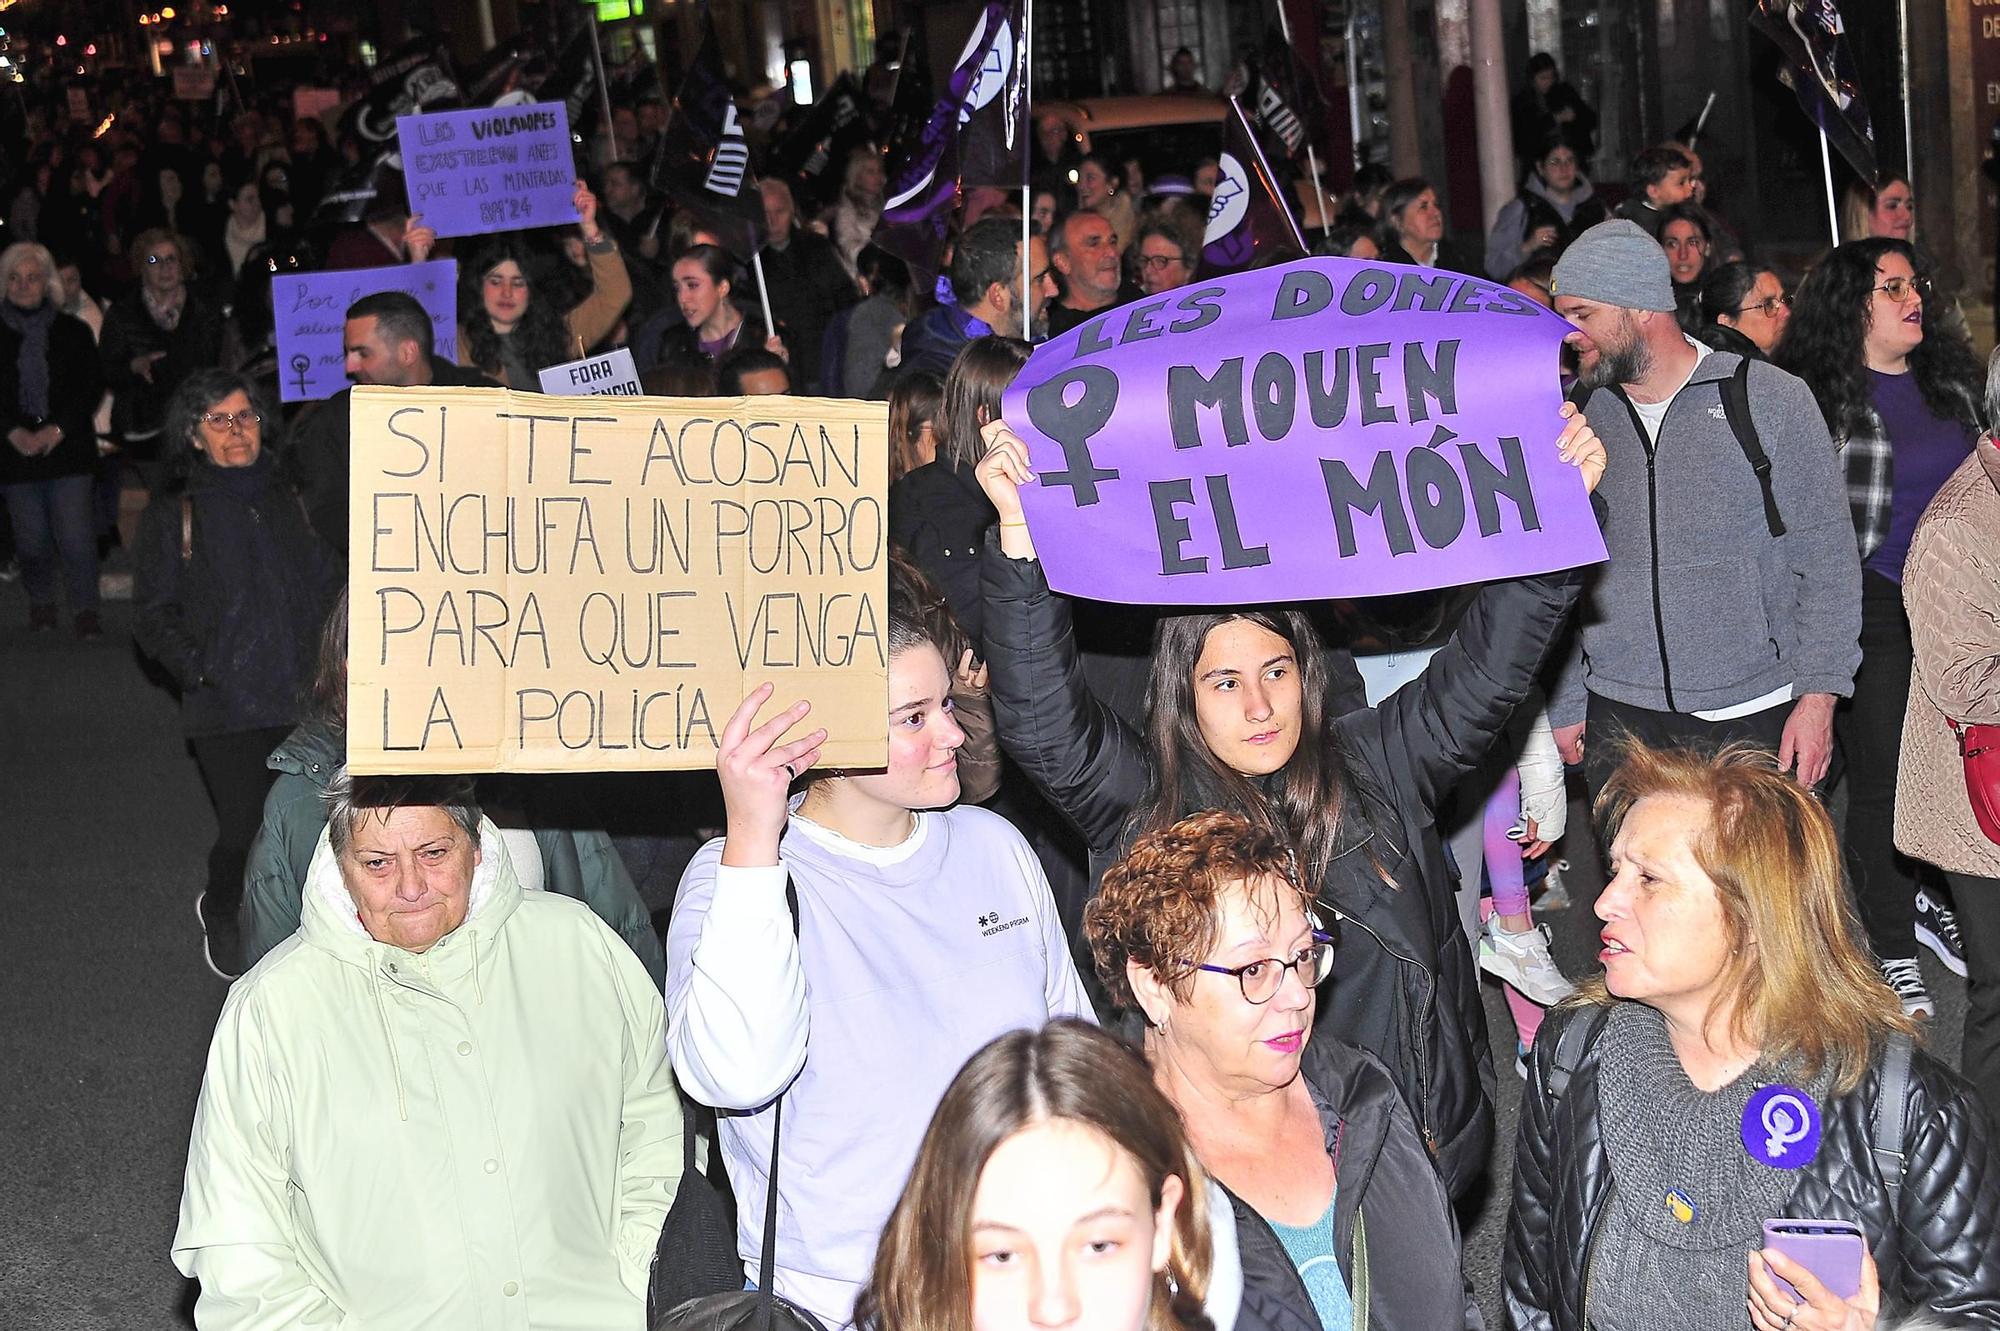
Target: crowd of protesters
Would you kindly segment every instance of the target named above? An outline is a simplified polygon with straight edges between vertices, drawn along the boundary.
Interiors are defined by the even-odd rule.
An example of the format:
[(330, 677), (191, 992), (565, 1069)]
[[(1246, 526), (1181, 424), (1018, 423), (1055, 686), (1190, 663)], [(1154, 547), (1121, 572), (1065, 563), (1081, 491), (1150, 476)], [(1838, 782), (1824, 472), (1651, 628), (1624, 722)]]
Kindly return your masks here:
[[(129, 560), (137, 644), (169, 681), (219, 829), (197, 897), (208, 965), (232, 985), (209, 1056), (174, 1250), (203, 1326), (643, 1325), (688, 1197), (727, 1177), (739, 1274), (835, 1327), (1337, 1328), (1479, 1326), (1457, 1226), (1490, 1174), (1497, 1090), (1478, 978), (1505, 981), (1524, 1086), (1503, 1295), (1517, 1327), (1863, 1329), (1918, 1311), (1955, 1326), (2000, 1326), (2000, 1189), (1987, 1106), (2000, 1107), (2000, 854), (1957, 768), (1963, 728), (2000, 724), (1998, 362), (1982, 371), (1950, 287), (1916, 240), (1910, 182), (1893, 175), (1849, 193), (1842, 242), (1794, 282), (1712, 208), (1690, 144), (1638, 152), (1622, 192), (1599, 190), (1595, 114), (1542, 55), (1512, 109), (1521, 185), (1477, 250), (1460, 250), (1432, 183), (1366, 167), (1307, 239), (1314, 254), (1454, 270), (1508, 285), (1569, 319), (1562, 415), (1519, 428), (1583, 475), (1611, 556), (1600, 566), (1388, 600), (1131, 616), (1051, 591), (1020, 498), (1029, 462), (999, 403), (1036, 344), (1202, 272), (1216, 156), (1157, 172), (1093, 153), (1059, 117), (1035, 118), (1026, 199), (971, 190), (932, 273), (882, 229), (888, 177), (879, 133), (814, 175), (762, 180), (756, 245), (655, 178), (665, 105), (633, 97), (579, 137), (574, 226), (442, 240), (393, 188), (337, 206), (376, 163), (349, 121), (253, 94), (226, 114), (132, 87), (90, 128), (25, 99), (0, 265), (6, 569), (26, 586), (29, 630), (101, 637), (100, 568)], [(410, 296), (370, 295), (344, 311), (345, 374), (354, 385), (534, 387), (548, 367), (624, 346), (649, 393), (829, 395), (881, 401), (890, 429), (889, 764), (868, 772), (820, 765), (823, 719), (770, 683), (744, 698), (721, 733), (712, 802), (659, 816), (692, 854), (657, 932), (615, 839), (559, 778), (349, 779), (344, 768), (349, 399), (278, 405), (274, 276), (456, 259), (457, 364)], [(1600, 976), (1565, 977), (1530, 906), (1563, 904), (1556, 845), (1595, 832), (1609, 849)], [(1923, 945), (1969, 980), (1961, 1078), (1913, 1042), (1938, 1008), (1917, 963)], [(1742, 1127), (1774, 1086), (1812, 1103), (1814, 1152), (1778, 1169)], [(1782, 1216), (1859, 1226), (1853, 1289), (1766, 1238)], [(1593, 800), (1598, 827), (1567, 827), (1566, 766)], [(707, 1122), (718, 1166), (702, 1174), (685, 1146)]]

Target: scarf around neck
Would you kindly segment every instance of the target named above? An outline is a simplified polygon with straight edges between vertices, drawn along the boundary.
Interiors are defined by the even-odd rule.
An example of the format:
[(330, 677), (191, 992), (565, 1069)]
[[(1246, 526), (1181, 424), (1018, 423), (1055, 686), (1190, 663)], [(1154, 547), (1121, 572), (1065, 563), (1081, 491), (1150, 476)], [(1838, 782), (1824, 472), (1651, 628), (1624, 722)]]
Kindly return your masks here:
[(22, 416), (41, 421), (48, 416), (50, 409), (50, 376), (49, 351), (50, 333), (58, 311), (47, 299), (33, 310), (24, 310), (9, 301), (0, 301), (0, 322), (22, 338), (17, 357), (19, 405)]

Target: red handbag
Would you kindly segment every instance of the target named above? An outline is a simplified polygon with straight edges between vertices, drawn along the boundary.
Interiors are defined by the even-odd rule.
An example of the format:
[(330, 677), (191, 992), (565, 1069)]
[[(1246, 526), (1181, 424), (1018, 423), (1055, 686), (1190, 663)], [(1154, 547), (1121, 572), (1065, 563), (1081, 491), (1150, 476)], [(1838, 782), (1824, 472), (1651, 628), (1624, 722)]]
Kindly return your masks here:
[(1988, 840), (2000, 845), (2000, 724), (1965, 724), (1946, 718), (1955, 736), (1963, 763), (1968, 797), (1978, 825)]

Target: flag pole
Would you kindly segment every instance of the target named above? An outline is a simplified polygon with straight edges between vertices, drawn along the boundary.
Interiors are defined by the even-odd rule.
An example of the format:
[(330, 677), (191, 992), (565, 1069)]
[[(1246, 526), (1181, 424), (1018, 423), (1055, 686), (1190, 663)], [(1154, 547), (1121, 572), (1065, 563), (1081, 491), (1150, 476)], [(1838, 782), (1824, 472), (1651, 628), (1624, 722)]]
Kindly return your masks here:
[(1022, 175), (1022, 223), (1020, 253), (1022, 280), (1021, 291), (1022, 339), (1033, 343), (1034, 333), (1029, 313), (1035, 302), (1031, 269), (1031, 253), (1033, 201), (1032, 170), (1033, 133), (1031, 49), (1033, 26), (1033, 0), (1024, 0), (1023, 29), (1018, 57), (1021, 63), (1025, 137), (1021, 145)]
[(1836, 247), (1841, 244), (1841, 239), (1831, 163), (1829, 139), (1825, 129), (1821, 126), (1819, 135), (1820, 139), (1826, 202), (1833, 243)]
[(1268, 193), (1277, 200), (1292, 234), (1293, 242), (1302, 253), (1308, 250), (1297, 220), (1282, 191), (1277, 188), (1276, 177), (1264, 155), (1263, 148), (1252, 128), (1246, 114), (1235, 96), (1230, 96), (1228, 100), (1255, 158), (1255, 167)]
[[(1330, 235), (1332, 230), (1330, 213), (1322, 182), (1315, 149), (1312, 142), (1313, 128), (1309, 125), (1306, 130), (1306, 148), (1309, 171), (1312, 178), (1318, 216), (1321, 224), (1323, 235)], [(1284, 0), (1275, 0), (1282, 36), (1287, 48), (1293, 48), (1293, 39)]]
[(752, 264), (756, 279), (761, 306), (765, 324), (767, 337), (776, 336), (777, 331), (768, 296), (768, 289), (761, 260), (761, 248), (752, 253)]
[(1685, 146), (1693, 151), (1702, 134), (1718, 94), (1712, 89), (1691, 131)]
[(602, 55), (600, 35), (595, 12), (587, 15), (591, 31), (593, 60), (595, 65), (606, 135), (610, 148), (610, 161), (621, 160), (618, 147), (606, 72)]

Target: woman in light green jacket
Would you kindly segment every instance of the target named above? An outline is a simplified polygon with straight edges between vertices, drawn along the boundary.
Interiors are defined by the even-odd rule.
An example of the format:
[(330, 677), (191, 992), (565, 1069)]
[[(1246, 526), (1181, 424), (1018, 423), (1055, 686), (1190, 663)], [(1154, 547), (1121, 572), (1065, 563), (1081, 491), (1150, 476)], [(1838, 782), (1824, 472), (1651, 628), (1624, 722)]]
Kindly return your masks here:
[(481, 817), (464, 779), (381, 778), (373, 797), (336, 781), (331, 819), (308, 871), (301, 928), (232, 987), (217, 1024), (195, 1117), (173, 1262), (201, 1285), (195, 1320), (206, 1331), (333, 1327), (354, 1331), (550, 1326), (643, 1329), (649, 1267), (682, 1170), (682, 1116), (666, 1052), (663, 999), (627, 947), (582, 905), (550, 892), (523, 892), (492, 822)]
[[(321, 642), (319, 665), (305, 719), (270, 756), (266, 764), (279, 774), (265, 799), (262, 824), (250, 847), (239, 919), (246, 970), (301, 926), (301, 888), (326, 820), (325, 792), (345, 760), (347, 596), (343, 590), (328, 618)], [(601, 830), (542, 826), (531, 819), (533, 791), (530, 778), (523, 809), (503, 813), (492, 807), (496, 792), (484, 783), (481, 793), (496, 817), (523, 884), (581, 900), (624, 939), (660, 988), (664, 984), (665, 958), (649, 914), (608, 834)]]

